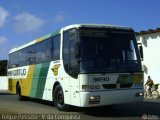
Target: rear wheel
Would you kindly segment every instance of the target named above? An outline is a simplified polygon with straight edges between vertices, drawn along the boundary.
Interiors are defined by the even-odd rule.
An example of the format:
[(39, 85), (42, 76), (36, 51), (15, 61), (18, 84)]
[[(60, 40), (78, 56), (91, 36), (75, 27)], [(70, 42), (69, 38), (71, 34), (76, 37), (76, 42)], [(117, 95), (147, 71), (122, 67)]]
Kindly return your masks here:
[(54, 90), (53, 93), (54, 104), (57, 108), (57, 109), (61, 111), (65, 111), (69, 109), (69, 105), (66, 105), (64, 102), (64, 96), (62, 88), (60, 85), (57, 85)]
[(22, 101), (25, 100), (26, 97), (22, 96), (21, 91), (21, 87), (18, 83), (16, 89), (16, 95), (17, 93), (18, 100)]

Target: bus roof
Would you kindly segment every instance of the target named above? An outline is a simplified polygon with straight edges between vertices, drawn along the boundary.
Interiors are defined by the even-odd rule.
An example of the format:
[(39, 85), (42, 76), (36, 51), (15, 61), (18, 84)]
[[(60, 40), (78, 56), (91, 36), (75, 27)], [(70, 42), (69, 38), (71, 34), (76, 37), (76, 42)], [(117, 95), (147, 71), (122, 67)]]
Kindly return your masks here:
[(60, 32), (60, 30), (57, 30), (57, 31), (50, 33), (39, 38), (25, 44), (18, 47), (12, 48), (9, 53), (9, 54), (17, 51), (30, 46), (37, 43), (42, 41), (51, 37), (59, 34)]
[(127, 27), (123, 26), (119, 26), (106, 24), (73, 24), (75, 25), (71, 25), (64, 27), (63, 28), (56, 31), (43, 36), (28, 43), (20, 46), (18, 47), (16, 47), (10, 50), (9, 54), (17, 51), (30, 46), (37, 43), (49, 38), (53, 36), (57, 35), (62, 31), (68, 30), (74, 28), (79, 28), (83, 27), (92, 28), (106, 28), (119, 29), (132, 30), (132, 28)]
[(105, 24), (73, 24), (75, 25), (70, 25), (63, 28), (63, 30), (66, 30), (74, 28), (86, 27), (91, 28), (107, 28), (120, 29), (132, 30), (133, 29), (128, 27), (122, 26), (113, 25)]

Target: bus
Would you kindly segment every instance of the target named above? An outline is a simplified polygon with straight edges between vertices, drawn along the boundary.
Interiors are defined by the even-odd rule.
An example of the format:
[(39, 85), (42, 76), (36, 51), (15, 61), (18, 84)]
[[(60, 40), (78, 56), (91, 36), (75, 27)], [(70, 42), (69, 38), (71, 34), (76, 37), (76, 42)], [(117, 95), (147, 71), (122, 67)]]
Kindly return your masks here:
[(6, 91), (8, 88), (8, 84), (7, 71), (7, 60), (0, 60), (0, 91)]
[(124, 103), (143, 101), (143, 74), (141, 61), (143, 56), (141, 47), (137, 43), (134, 30), (131, 28), (120, 26), (97, 24), (74, 24), (62, 28), (19, 47), (11, 49), (9, 53), (8, 78), (9, 80), (9, 92), (17, 95), (20, 100), (21, 100), (27, 97), (40, 99), (49, 101), (53, 101), (54, 105), (60, 110), (68, 110), (70, 106), (87, 107), (110, 105), (114, 105)]

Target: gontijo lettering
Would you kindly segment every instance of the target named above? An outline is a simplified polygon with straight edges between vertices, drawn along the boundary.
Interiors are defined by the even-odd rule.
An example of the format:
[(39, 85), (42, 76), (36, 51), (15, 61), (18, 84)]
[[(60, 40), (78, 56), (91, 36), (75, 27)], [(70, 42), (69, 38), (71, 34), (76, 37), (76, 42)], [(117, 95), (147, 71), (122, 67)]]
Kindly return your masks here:
[(16, 69), (18, 70), (8, 71), (8, 76), (16, 76), (21, 75), (23, 75), (21, 76), (26, 75), (26, 69)]

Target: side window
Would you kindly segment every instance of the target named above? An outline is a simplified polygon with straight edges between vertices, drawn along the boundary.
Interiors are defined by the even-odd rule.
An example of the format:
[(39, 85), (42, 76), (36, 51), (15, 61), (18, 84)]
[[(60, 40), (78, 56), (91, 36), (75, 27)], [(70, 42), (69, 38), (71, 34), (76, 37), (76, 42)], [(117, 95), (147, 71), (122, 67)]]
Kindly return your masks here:
[(26, 48), (19, 51), (18, 52), (18, 60), (19, 66), (22, 66), (27, 65), (28, 61), (26, 59), (26, 49)]
[(9, 54), (9, 59), (8, 64), (8, 68), (12, 68), (13, 64), (13, 53), (11, 54)]
[(10, 67), (18, 67), (19, 66), (19, 62), (18, 59), (19, 61), (18, 57), (19, 59), (18, 52), (13, 52), (15, 53), (10, 54), (9, 59), (10, 57), (9, 66)]
[(77, 58), (75, 58), (75, 50), (74, 52), (75, 48), (75, 45), (77, 41), (76, 32), (74, 28), (73, 30), (69, 30), (64, 32), (63, 45), (63, 59), (65, 71), (70, 75), (75, 78), (77, 78), (78, 74), (78, 68), (79, 70), (77, 62)]
[(26, 60), (28, 64), (32, 64), (35, 63), (36, 59), (35, 57), (36, 51), (36, 47), (37, 46), (33, 45), (26, 48)]
[(63, 37), (64, 35), (63, 42), (63, 59), (64, 67), (66, 72), (69, 73), (69, 31), (65, 31)]
[(8, 68), (12, 68), (12, 54), (8, 54), (10, 55), (7, 57), (9, 57), (8, 64)]
[(20, 50), (9, 55), (9, 68), (16, 67), (24, 66), (30, 64), (35, 64), (45, 62), (47, 62), (51, 60), (52, 52), (51, 53), (52, 43), (51, 45), (52, 39), (50, 38), (48, 39), (43, 41), (28, 47)]
[(56, 35), (58, 36), (54, 36), (53, 39), (53, 60), (59, 60), (60, 58), (60, 35)]
[(28, 64), (35, 64), (43, 62), (47, 62), (51, 60), (51, 39), (51, 38), (44, 41), (38, 43), (27, 48), (26, 53), (26, 61), (28, 61)]
[(51, 38), (44, 41), (37, 44), (36, 43), (35, 49), (36, 47), (36, 52), (35, 50), (36, 54), (35, 55), (36, 63), (45, 62), (47, 62), (51, 60), (51, 39)]

